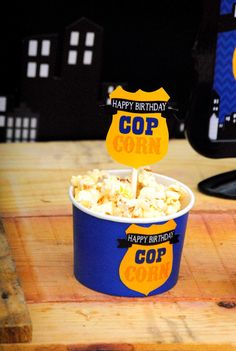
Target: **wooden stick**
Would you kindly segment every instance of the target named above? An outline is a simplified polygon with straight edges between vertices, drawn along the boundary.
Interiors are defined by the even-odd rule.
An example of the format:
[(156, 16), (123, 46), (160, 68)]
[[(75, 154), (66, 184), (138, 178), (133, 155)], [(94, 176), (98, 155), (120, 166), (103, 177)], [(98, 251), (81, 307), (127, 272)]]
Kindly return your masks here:
[(134, 168), (132, 170), (131, 182), (131, 186), (133, 195), (133, 198), (136, 198), (137, 194), (137, 190), (138, 176), (138, 169)]

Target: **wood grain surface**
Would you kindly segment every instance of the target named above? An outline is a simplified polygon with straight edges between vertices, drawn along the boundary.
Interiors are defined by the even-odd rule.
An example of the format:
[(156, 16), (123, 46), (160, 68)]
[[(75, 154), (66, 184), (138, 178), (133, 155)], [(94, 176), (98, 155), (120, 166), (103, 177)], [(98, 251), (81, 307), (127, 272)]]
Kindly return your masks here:
[(52, 350), (66, 350), (75, 351), (79, 350), (102, 351), (130, 350), (135, 351), (169, 350), (173, 351), (180, 350), (197, 350), (201, 351), (210, 350), (236, 350), (235, 317), (235, 310), (222, 308), (214, 302), (202, 302), (198, 301), (184, 302), (162, 302), (156, 301), (142, 302), (138, 303), (127, 301), (116, 303), (108, 302), (104, 304), (97, 302), (89, 303), (85, 302), (77, 303), (51, 303), (33, 304), (29, 306), (34, 328), (33, 342), (28, 345), (13, 346), (3, 345), (0, 350)]
[(235, 262), (236, 242), (236, 208), (235, 201), (213, 198), (197, 192), (197, 183), (207, 177), (234, 169), (236, 160), (230, 159), (213, 160), (205, 158), (194, 152), (185, 140), (175, 140), (170, 142), (169, 151), (165, 159), (151, 167), (155, 171), (173, 177), (187, 184), (195, 193), (196, 201), (189, 218), (178, 283), (172, 290), (160, 295), (142, 298), (121, 298), (95, 292), (81, 285), (73, 276), (73, 250), (71, 205), (67, 194), (71, 176), (93, 168), (113, 169), (123, 167), (111, 160), (105, 149), (105, 141), (93, 141), (0, 145), (0, 213), (3, 217), (4, 225), (18, 273), (28, 305), (33, 326), (32, 342), (21, 344), (0, 344), (0, 351), (37, 350), (51, 351), (102, 350), (124, 350), (201, 351), (236, 350), (236, 266)]
[[(73, 254), (72, 221), (71, 216), (49, 217), (7, 218), (4, 222), (10, 245), (12, 249), (27, 301), (33, 303), (43, 302), (104, 301), (117, 301), (126, 300), (126, 298), (115, 297), (96, 292), (81, 285), (73, 276)], [(210, 213), (200, 214), (192, 213), (190, 217), (187, 229), (179, 280), (175, 288), (158, 296), (158, 301), (188, 301), (194, 299), (221, 301), (222, 300), (236, 300), (236, 278), (235, 263), (236, 241), (236, 215)], [(153, 297), (145, 297), (145, 301), (152, 301), (157, 299)], [(139, 297), (133, 300), (141, 301)]]
[(1, 220), (0, 222), (0, 343), (15, 342), (26, 342), (31, 341), (32, 335), (32, 326), (27, 306), (25, 300), (24, 294), (21, 287), (16, 273), (15, 264), (12, 259), (9, 246), (5, 236), (5, 232)]
[[(71, 215), (71, 205), (68, 199), (68, 192), (71, 176), (93, 168), (106, 169), (126, 168), (111, 159), (106, 150), (104, 141), (83, 141), (79, 142), (55, 142), (28, 144), (0, 144), (0, 212), (3, 217), (50, 215)], [(172, 177), (187, 184), (194, 192), (196, 196), (196, 202), (192, 211), (220, 211), (224, 212), (231, 211), (236, 208), (234, 200), (218, 199), (205, 195), (197, 191), (198, 182), (210, 176), (235, 169), (235, 159), (206, 159), (195, 152), (185, 140), (171, 140), (166, 158), (152, 166), (153, 171)]]

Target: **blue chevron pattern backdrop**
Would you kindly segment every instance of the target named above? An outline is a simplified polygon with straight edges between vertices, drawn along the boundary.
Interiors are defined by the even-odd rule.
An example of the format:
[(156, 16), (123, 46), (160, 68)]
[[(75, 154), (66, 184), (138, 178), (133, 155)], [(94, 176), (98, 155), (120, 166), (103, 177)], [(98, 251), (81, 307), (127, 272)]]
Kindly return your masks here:
[(233, 4), (235, 3), (235, 0), (223, 0), (221, 1), (220, 14), (222, 15), (231, 13), (232, 11)]
[(224, 123), (225, 115), (230, 115), (234, 112), (236, 112), (236, 81), (233, 75), (233, 69), (232, 64), (233, 54), (236, 47), (236, 30), (232, 31), (218, 33), (216, 55), (215, 70), (213, 87), (219, 96), (220, 100), (219, 119), (219, 123)]

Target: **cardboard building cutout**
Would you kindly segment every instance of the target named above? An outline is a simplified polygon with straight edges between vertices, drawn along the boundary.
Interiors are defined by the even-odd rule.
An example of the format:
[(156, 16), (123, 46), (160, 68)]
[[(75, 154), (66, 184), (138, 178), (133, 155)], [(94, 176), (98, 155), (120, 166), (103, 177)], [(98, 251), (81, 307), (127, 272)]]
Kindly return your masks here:
[[(108, 109), (103, 109), (99, 106), (110, 106), (109, 94), (120, 84), (126, 90), (129, 83), (122, 81), (101, 81), (102, 48), (103, 28), (86, 18), (80, 18), (79, 20), (68, 26), (62, 34), (34, 35), (23, 40), (21, 63), (22, 69), (20, 87), (17, 87), (17, 93), (12, 96), (0, 95), (0, 142), (26, 142), (41, 141), (95, 139), (105, 139), (110, 123), (112, 114)], [(166, 119), (171, 137), (184, 138), (184, 123), (172, 119)], [(27, 126), (27, 118), (34, 118), (37, 114), (37, 124), (34, 131), (30, 132)], [(13, 86), (12, 91), (16, 91)]]
[[(101, 103), (109, 104), (109, 93), (120, 83), (110, 82), (101, 84), (100, 79), (102, 56), (102, 39), (103, 29), (99, 26), (86, 18), (82, 18), (66, 28), (62, 37), (55, 34), (32, 36), (23, 40), (22, 57), (22, 68), (19, 104), (13, 102), (6, 96), (0, 96), (0, 142), (17, 142), (59, 140), (97, 139), (105, 138), (106, 122), (108, 128), (109, 120), (102, 120), (105, 128), (101, 128), (101, 113), (99, 107)], [(101, 97), (98, 92), (103, 93)]]

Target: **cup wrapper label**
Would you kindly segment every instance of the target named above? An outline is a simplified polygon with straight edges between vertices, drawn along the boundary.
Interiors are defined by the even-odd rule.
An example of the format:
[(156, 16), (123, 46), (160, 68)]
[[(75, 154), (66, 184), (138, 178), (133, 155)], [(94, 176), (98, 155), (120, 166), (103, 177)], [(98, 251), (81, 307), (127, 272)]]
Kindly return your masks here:
[(123, 284), (130, 289), (143, 294), (147, 296), (151, 291), (155, 290), (164, 284), (168, 279), (172, 271), (173, 259), (173, 245), (178, 242), (178, 236), (175, 232), (176, 224), (175, 220), (169, 220), (167, 223), (158, 225), (154, 224), (149, 227), (143, 227), (132, 223), (126, 230), (126, 239), (119, 239), (118, 248), (128, 248), (119, 266), (119, 275)]

